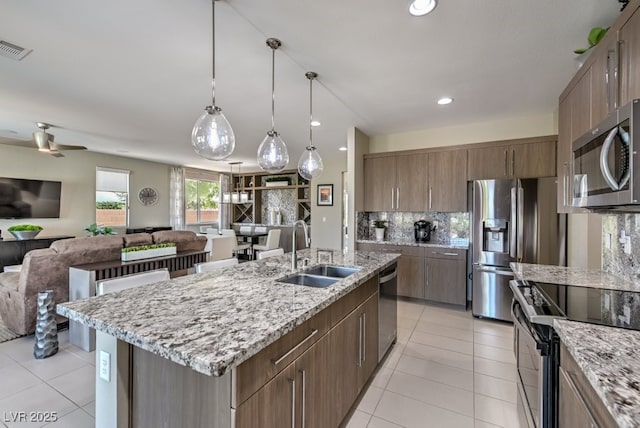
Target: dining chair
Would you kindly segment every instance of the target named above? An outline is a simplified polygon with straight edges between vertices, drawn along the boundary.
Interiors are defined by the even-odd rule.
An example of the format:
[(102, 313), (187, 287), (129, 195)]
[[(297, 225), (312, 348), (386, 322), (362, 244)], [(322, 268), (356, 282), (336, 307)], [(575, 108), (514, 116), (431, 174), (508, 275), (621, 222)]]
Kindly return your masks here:
[(242, 233), (251, 233), (253, 230), (253, 226), (240, 226), (239, 230), (241, 234)]
[(235, 236), (215, 235), (208, 238), (208, 245), (210, 242), (210, 261), (214, 261), (227, 259), (233, 257), (234, 252), (236, 244), (236, 240)]
[[(255, 226), (254, 228), (254, 232), (258, 233), (262, 233), (266, 234), (268, 232), (268, 228), (265, 226)], [(264, 244), (266, 241), (266, 236), (262, 237), (258, 237), (259, 243), (260, 245), (264, 245)]]
[(268, 232), (266, 241), (264, 245), (253, 245), (253, 251), (263, 251), (275, 249), (279, 247), (280, 238), (281, 234), (281, 229), (273, 229)]
[(211, 271), (219, 268), (236, 265), (238, 264), (238, 258), (230, 258), (226, 259), (206, 262), (195, 264), (196, 273), (210, 272)]
[(250, 256), (251, 252), (251, 245), (250, 243), (246, 243), (242, 244), (238, 243), (236, 234), (234, 230), (232, 229), (222, 229), (221, 234), (224, 235), (233, 236), (234, 238), (234, 253), (237, 255), (239, 251), (243, 251), (246, 255)]
[(156, 270), (123, 276), (115, 278), (97, 281), (96, 286), (96, 295), (101, 295), (115, 292), (168, 280), (171, 278), (167, 268), (163, 268)]
[(271, 257), (282, 255), (284, 254), (284, 249), (282, 248), (276, 248), (276, 249), (260, 251), (257, 255), (258, 260), (260, 260)]

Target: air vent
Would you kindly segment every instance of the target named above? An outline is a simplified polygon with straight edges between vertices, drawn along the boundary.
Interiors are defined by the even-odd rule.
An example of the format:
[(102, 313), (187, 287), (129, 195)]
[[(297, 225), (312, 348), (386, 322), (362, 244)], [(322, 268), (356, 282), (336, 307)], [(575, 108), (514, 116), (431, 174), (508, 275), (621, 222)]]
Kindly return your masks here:
[(0, 40), (0, 56), (2, 56), (19, 61), (25, 57), (32, 52), (32, 49), (26, 49), (11, 43), (4, 40)]

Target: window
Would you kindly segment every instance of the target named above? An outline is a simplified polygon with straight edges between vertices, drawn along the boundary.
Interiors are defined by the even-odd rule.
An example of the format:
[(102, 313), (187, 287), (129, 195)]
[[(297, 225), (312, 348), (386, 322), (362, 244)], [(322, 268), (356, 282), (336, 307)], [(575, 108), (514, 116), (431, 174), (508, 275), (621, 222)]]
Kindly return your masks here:
[(218, 173), (207, 171), (201, 171), (187, 170), (185, 181), (185, 224), (215, 223), (219, 221), (219, 204), (220, 186)]
[(96, 170), (96, 223), (99, 225), (115, 227), (128, 227), (129, 199), (129, 179), (130, 171), (113, 169), (98, 167)]

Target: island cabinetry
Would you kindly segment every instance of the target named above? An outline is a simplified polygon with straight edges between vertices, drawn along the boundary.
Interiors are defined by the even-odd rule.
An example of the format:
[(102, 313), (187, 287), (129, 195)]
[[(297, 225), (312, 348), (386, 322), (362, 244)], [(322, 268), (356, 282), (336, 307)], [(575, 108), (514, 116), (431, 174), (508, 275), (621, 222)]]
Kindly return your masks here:
[(235, 369), (232, 393), (232, 405), (235, 409), (235, 428), (254, 427), (257, 420), (261, 422), (260, 427), (299, 427), (312, 428), (337, 427), (349, 410), (377, 366), (378, 338), (377, 312), (378, 308), (377, 277), (373, 277), (364, 284), (360, 286)]
[(528, 178), (551, 177), (556, 175), (556, 136), (538, 137), (509, 143), (486, 145), (482, 147), (468, 149), (468, 180), (494, 179)]
[(614, 427), (618, 426), (605, 406), (594, 390), (578, 365), (568, 351), (565, 345), (561, 343), (559, 377), (559, 391), (558, 422), (560, 427), (567, 428), (583, 428)]
[(467, 251), (463, 250), (443, 249), (428, 250), (425, 261), (426, 279), (425, 299), (432, 301), (462, 306), (466, 306), (466, 261)]

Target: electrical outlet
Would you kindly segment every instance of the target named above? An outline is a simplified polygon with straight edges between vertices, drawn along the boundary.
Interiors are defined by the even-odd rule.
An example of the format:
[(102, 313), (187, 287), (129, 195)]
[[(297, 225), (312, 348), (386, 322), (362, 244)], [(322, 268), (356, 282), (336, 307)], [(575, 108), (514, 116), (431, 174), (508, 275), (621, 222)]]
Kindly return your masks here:
[(99, 377), (105, 381), (110, 383), (110, 353), (100, 350), (99, 359)]

